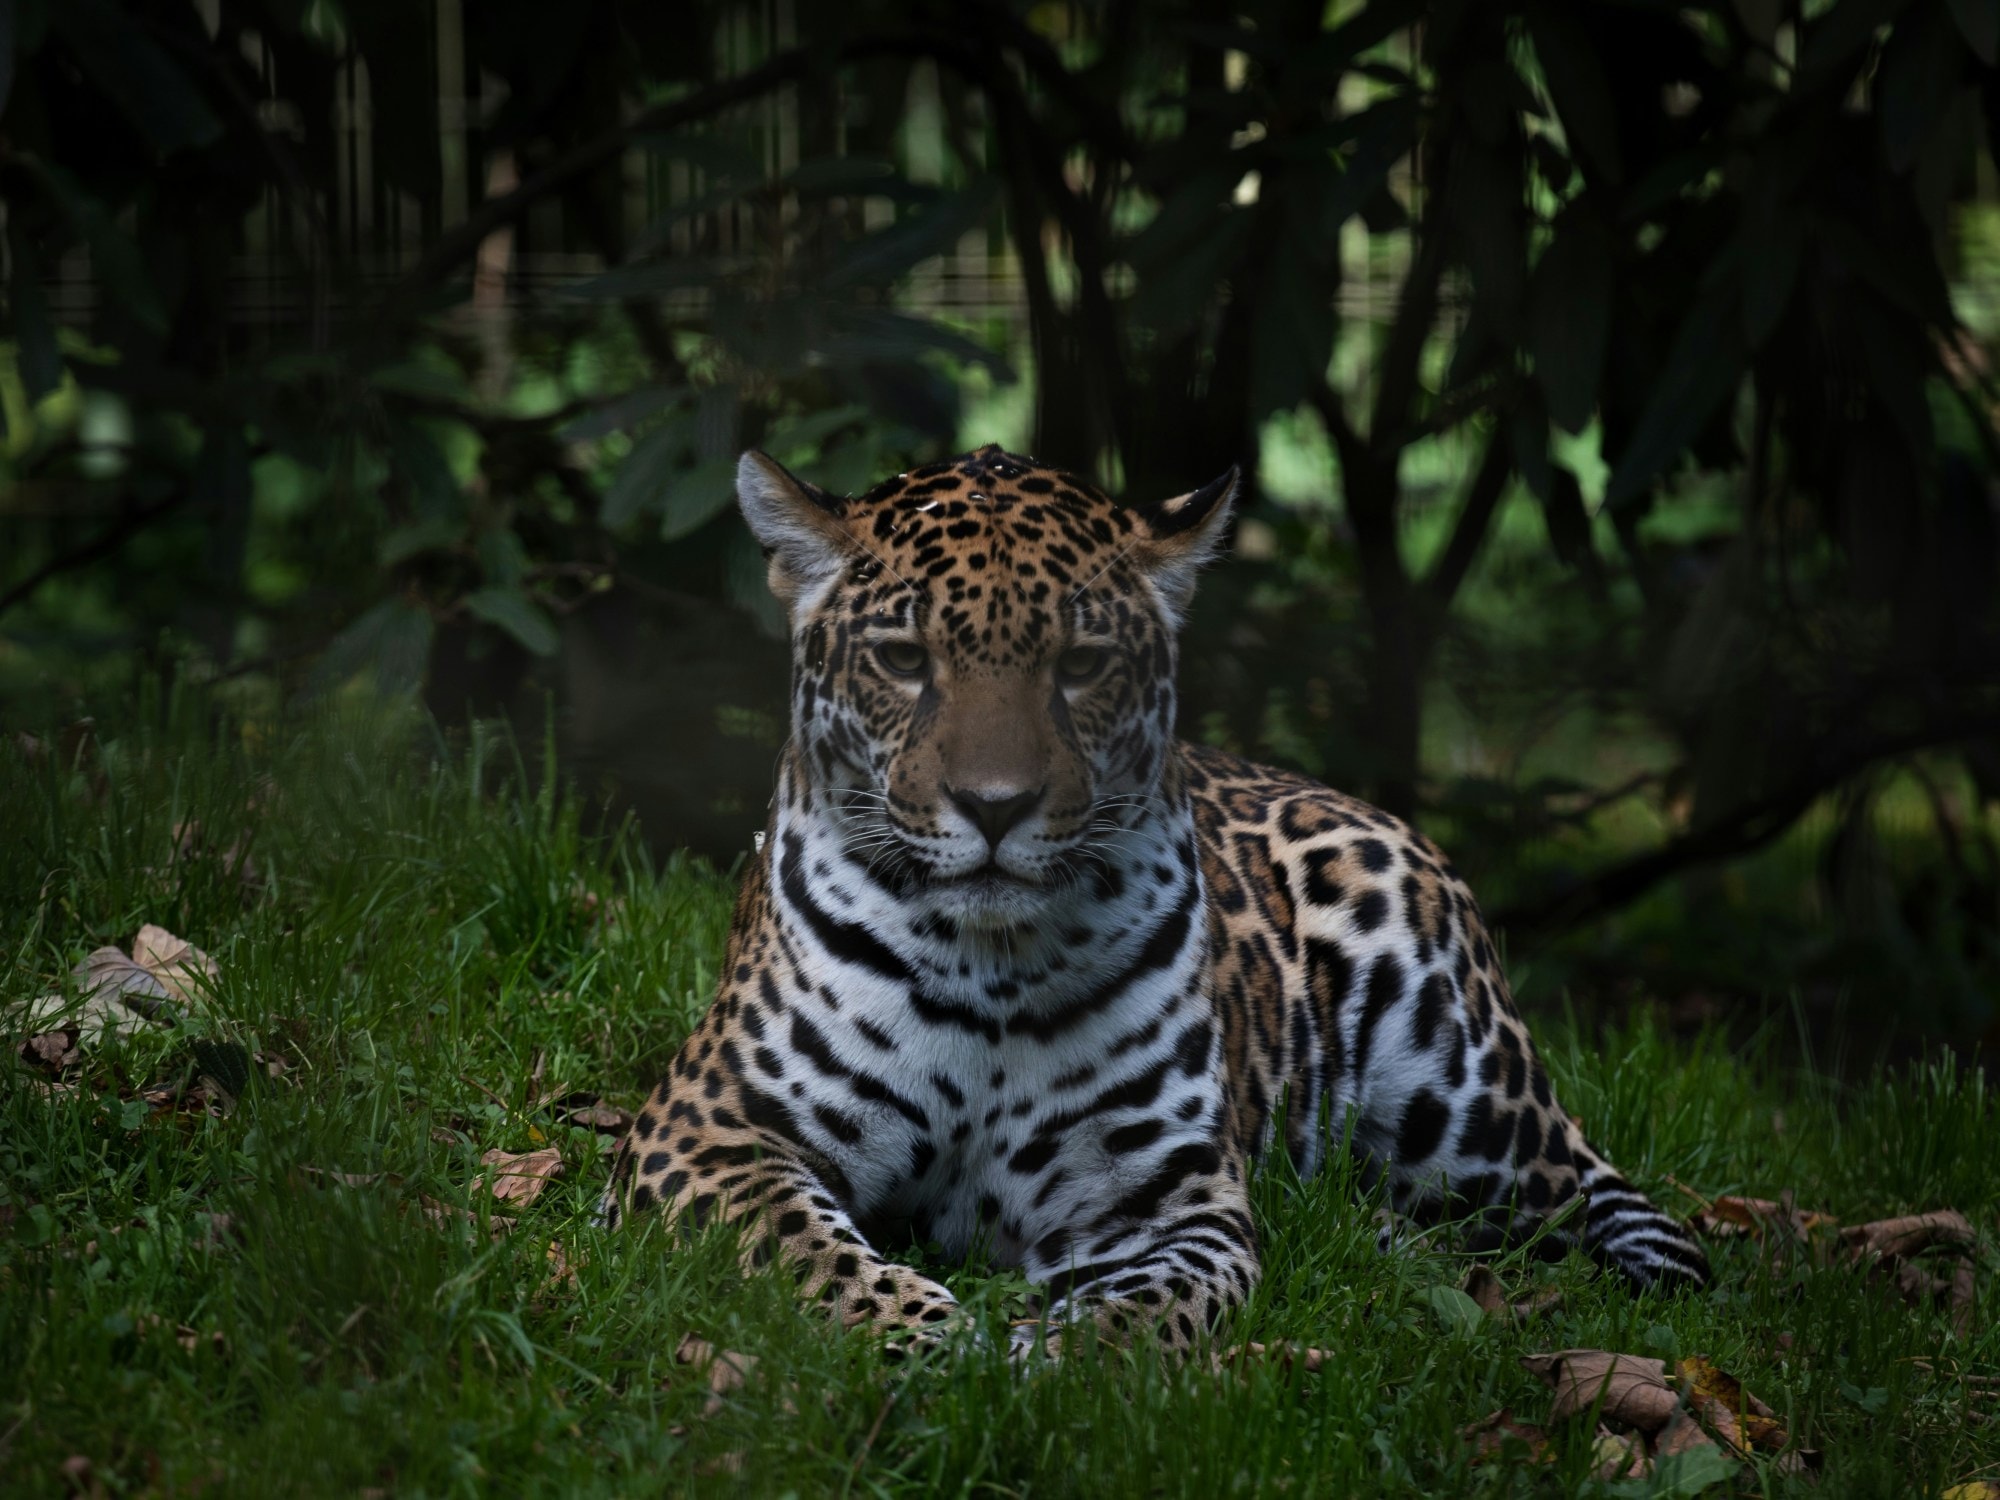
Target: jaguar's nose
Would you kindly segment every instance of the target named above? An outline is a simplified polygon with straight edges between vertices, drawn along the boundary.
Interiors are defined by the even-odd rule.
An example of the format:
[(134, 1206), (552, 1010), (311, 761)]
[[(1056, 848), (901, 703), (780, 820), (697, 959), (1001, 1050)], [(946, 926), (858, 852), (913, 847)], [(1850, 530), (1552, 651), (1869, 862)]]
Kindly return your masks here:
[(997, 847), (1008, 832), (1022, 821), (1042, 801), (1046, 788), (1023, 791), (993, 790), (966, 791), (947, 786), (945, 790), (951, 801), (982, 832), (991, 850)]

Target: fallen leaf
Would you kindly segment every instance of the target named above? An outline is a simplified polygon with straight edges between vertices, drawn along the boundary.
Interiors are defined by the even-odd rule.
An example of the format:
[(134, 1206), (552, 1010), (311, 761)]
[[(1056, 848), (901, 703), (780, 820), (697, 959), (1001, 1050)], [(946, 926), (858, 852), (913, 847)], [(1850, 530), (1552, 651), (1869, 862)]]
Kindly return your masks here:
[(480, 1159), (482, 1164), (496, 1168), (489, 1189), (497, 1200), (517, 1203), (524, 1207), (533, 1203), (547, 1187), (549, 1182), (562, 1171), (563, 1164), (559, 1148), (550, 1147), (527, 1153), (509, 1153), (495, 1149), (485, 1152)]
[(1214, 1362), (1217, 1369), (1230, 1368), (1243, 1369), (1251, 1360), (1272, 1361), (1288, 1371), (1295, 1362), (1302, 1364), (1307, 1373), (1319, 1372), (1333, 1357), (1325, 1350), (1288, 1343), (1265, 1343), (1252, 1341), (1229, 1347), (1217, 1355)]
[(1503, 1286), (1496, 1274), (1487, 1266), (1475, 1265), (1468, 1272), (1463, 1285), (1463, 1292), (1488, 1315), (1504, 1317), (1508, 1311), (1508, 1300)]
[(553, 1291), (575, 1286), (577, 1278), (577, 1267), (583, 1263), (580, 1256), (573, 1260), (560, 1241), (552, 1241), (547, 1245), (546, 1256), (548, 1271), (542, 1289)]
[(141, 927), (133, 942), (133, 961), (157, 979), (169, 995), (185, 1004), (198, 1004), (220, 975), (215, 961), (204, 952), (159, 926), (148, 924)]
[(1551, 1420), (1560, 1420), (1589, 1410), (1602, 1400), (1601, 1415), (1651, 1433), (1658, 1431), (1673, 1413), (1679, 1401), (1667, 1382), (1665, 1363), (1658, 1359), (1586, 1349), (1576, 1349), (1521, 1357), (1523, 1366), (1549, 1383), (1556, 1391)]
[(1529, 1460), (1538, 1463), (1553, 1463), (1558, 1457), (1545, 1429), (1534, 1424), (1515, 1421), (1509, 1408), (1501, 1408), (1477, 1422), (1459, 1430), (1458, 1437), (1474, 1446), (1473, 1463), (1478, 1464), (1514, 1459), (1525, 1446)]
[(1841, 1231), (1840, 1239), (1853, 1263), (1868, 1259), (1907, 1258), (1933, 1246), (1970, 1243), (1974, 1238), (1974, 1228), (1959, 1211), (1948, 1209), (1858, 1225)]
[(704, 1407), (703, 1418), (712, 1418), (724, 1408), (728, 1394), (744, 1385), (757, 1365), (757, 1357), (718, 1348), (708, 1341), (690, 1334), (684, 1337), (676, 1351), (676, 1358), (679, 1363), (692, 1366), (705, 1375), (710, 1393)]
[(321, 1168), (313, 1165), (306, 1165), (300, 1168), (305, 1174), (322, 1181), (345, 1187), (358, 1188), (372, 1186), (385, 1181), (385, 1173), (355, 1173)]
[(1646, 1477), (1651, 1474), (1653, 1466), (1644, 1441), (1639, 1435), (1631, 1433), (1620, 1434), (1600, 1425), (1593, 1440), (1591, 1477), (1605, 1481)]
[(1648, 1494), (1655, 1500), (1664, 1500), (1668, 1497), (1690, 1497), (1735, 1477), (1741, 1466), (1716, 1446), (1697, 1446), (1657, 1460)]
[(1725, 1445), (1740, 1452), (1752, 1445), (1774, 1453), (1789, 1446), (1789, 1435), (1770, 1407), (1745, 1390), (1737, 1379), (1706, 1358), (1692, 1357), (1678, 1361), (1675, 1374), (1686, 1392), (1691, 1409)]
[(630, 1111), (602, 1103), (569, 1110), (565, 1117), (572, 1125), (588, 1128), (606, 1134), (623, 1136), (630, 1127), (634, 1116)]
[[(465, 1207), (445, 1203), (427, 1195), (419, 1195), (417, 1202), (420, 1213), (435, 1226), (442, 1228), (478, 1228), (479, 1216)], [(490, 1240), (498, 1240), (514, 1228), (515, 1220), (499, 1214), (490, 1214), (487, 1219), (487, 1235)]]
[(1776, 1233), (1799, 1243), (1809, 1243), (1815, 1233), (1834, 1227), (1838, 1222), (1831, 1214), (1797, 1209), (1788, 1192), (1782, 1201), (1733, 1196), (1720, 1197), (1694, 1216), (1693, 1222), (1700, 1231), (1714, 1238), (1745, 1236), (1760, 1238)]
[(1954, 1331), (1963, 1336), (1971, 1331), (1976, 1295), (1976, 1286), (1973, 1268), (1969, 1262), (1959, 1261), (1949, 1277), (1933, 1275), (1921, 1264), (1906, 1261), (1896, 1267), (1897, 1287), (1907, 1303), (1916, 1308), (1931, 1306), (1943, 1309), (1948, 1315)]
[(1701, 1447), (1716, 1448), (1716, 1442), (1685, 1409), (1675, 1412), (1657, 1436), (1654, 1446), (1655, 1457), (1664, 1459)]
[(1501, 1279), (1486, 1266), (1476, 1265), (1467, 1273), (1462, 1289), (1488, 1316), (1524, 1323), (1561, 1305), (1564, 1295), (1559, 1288), (1545, 1285), (1537, 1288), (1525, 1298), (1510, 1300)]
[(62, 1463), (59, 1472), (67, 1484), (72, 1495), (87, 1497), (91, 1500), (98, 1500), (107, 1494), (105, 1488), (95, 1475), (93, 1462), (84, 1455), (73, 1455)]
[(1476, 1331), (1484, 1321), (1485, 1315), (1481, 1305), (1465, 1292), (1451, 1286), (1435, 1285), (1425, 1289), (1421, 1295), (1440, 1325), (1448, 1332), (1466, 1334)]
[(78, 1060), (77, 1031), (69, 1028), (30, 1036), (21, 1044), (20, 1053), (24, 1060), (53, 1072), (58, 1072)]
[(1940, 1500), (2000, 1500), (2000, 1481), (1984, 1479), (1975, 1479), (1954, 1484), (1941, 1492)]

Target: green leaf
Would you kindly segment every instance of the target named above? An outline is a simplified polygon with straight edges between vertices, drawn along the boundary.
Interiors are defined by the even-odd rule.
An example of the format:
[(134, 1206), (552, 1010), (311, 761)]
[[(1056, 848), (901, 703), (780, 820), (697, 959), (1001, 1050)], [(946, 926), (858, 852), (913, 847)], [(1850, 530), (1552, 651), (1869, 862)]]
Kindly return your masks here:
[(925, 352), (943, 353), (960, 362), (982, 366), (1004, 383), (1011, 383), (1016, 376), (1005, 357), (961, 333), (925, 319), (877, 307), (831, 305), (827, 310), (830, 334), (819, 345), (823, 357), (833, 365), (909, 360)]
[(555, 626), (546, 612), (519, 589), (508, 587), (488, 587), (469, 593), (464, 600), (465, 607), (476, 617), (504, 631), (530, 652), (544, 657), (554, 655), (559, 645), (559, 637)]
[(1740, 383), (1747, 357), (1740, 312), (1741, 277), (1732, 266), (1713, 274), (1682, 320), (1680, 331), (1654, 383), (1652, 393), (1614, 467), (1607, 487), (1606, 504), (1624, 506), (1643, 495), (1654, 477), (1676, 457)]
[(1951, 328), (1955, 322), (1949, 291), (1932, 250), (1929, 236), (1913, 215), (1908, 225), (1892, 226), (1890, 232), (1869, 233), (1832, 214), (1811, 214), (1810, 230), (1852, 270), (1895, 303), (1937, 329)]
[(830, 436), (868, 416), (868, 409), (862, 405), (848, 404), (806, 414), (783, 417), (773, 423), (762, 445), (766, 451), (783, 460), (797, 459), (803, 461), (819, 453)]
[(637, 389), (573, 418), (557, 430), (557, 437), (566, 442), (579, 442), (601, 438), (613, 432), (625, 430), (654, 415), (684, 394), (684, 386), (652, 385)]
[(1556, 219), (1553, 237), (1532, 274), (1529, 296), (1529, 343), (1538, 381), (1544, 393), (1551, 418), (1566, 431), (1576, 434), (1587, 425), (1596, 406), (1611, 322), (1616, 243), (1607, 226), (1588, 207), (1574, 203)]
[(1880, 27), (1892, 21), (1905, 7), (1909, 0), (1840, 0), (1807, 26), (1798, 69), (1802, 76), (1830, 69), (1843, 62), (1853, 53), (1871, 42)]
[(435, 627), (429, 613), (421, 605), (398, 597), (378, 603), (341, 631), (323, 654), (313, 673), (313, 690), (322, 691), (347, 681), (363, 670), (373, 670), (379, 691), (386, 695), (413, 689), (422, 679), (429, 657)]
[(1967, 44), (1984, 65), (1991, 67), (2000, 59), (2000, 0), (1947, 0), (1947, 4)]
[(1883, 53), (1878, 79), (1882, 139), (1890, 167), (1899, 174), (1910, 171), (1957, 99), (1966, 69), (1966, 45), (1951, 22), (1939, 10), (1922, 10), (1906, 17), (1896, 26)]
[(153, 44), (141, 27), (108, 0), (60, 0), (54, 7), (53, 23), (64, 43), (105, 102), (125, 115), (162, 154), (209, 144), (221, 136), (222, 127), (204, 98), (177, 63)]
[(663, 540), (674, 540), (690, 534), (727, 507), (735, 496), (736, 459), (729, 457), (720, 457), (703, 462), (669, 481), (663, 498), (661, 536)]
[(829, 289), (882, 284), (895, 280), (921, 262), (949, 251), (964, 235), (985, 221), (998, 198), (999, 182), (988, 177), (959, 192), (941, 195), (888, 227), (847, 246), (831, 260), (821, 281)]
[(463, 536), (463, 524), (455, 518), (434, 517), (391, 529), (384, 537), (377, 548), (377, 559), (384, 567), (391, 567), (425, 553), (449, 550), (457, 546)]
[(472, 394), (462, 371), (455, 366), (447, 366), (411, 359), (377, 367), (368, 373), (367, 380), (372, 387), (383, 392), (416, 398), (465, 403), (471, 402)]
[(1414, 149), (1419, 118), (1419, 99), (1414, 93), (1405, 93), (1378, 102), (1354, 117), (1360, 127), (1353, 150), (1347, 157), (1339, 184), (1325, 198), (1321, 222), (1323, 232), (1331, 235), (1362, 207), (1383, 183), (1391, 169)]
[(1671, 1497), (1690, 1497), (1734, 1478), (1741, 1466), (1715, 1445), (1703, 1445), (1660, 1459), (1645, 1493), (1657, 1500), (1667, 1500)]
[(1529, 34), (1572, 154), (1590, 160), (1607, 181), (1615, 184), (1622, 179), (1623, 163), (1612, 91), (1601, 55), (1569, 9), (1550, 0), (1532, 0), (1527, 9)]
[(529, 561), (523, 542), (514, 531), (504, 526), (494, 526), (480, 531), (476, 541), (476, 550), (483, 578), (490, 584), (503, 587), (517, 586), (529, 568)]
[(623, 461), (605, 497), (599, 519), (607, 528), (619, 529), (629, 524), (633, 519), (662, 505), (669, 479), (692, 439), (692, 417), (684, 411), (643, 435)]
[(461, 492), (447, 460), (432, 435), (413, 422), (395, 421), (389, 430), (392, 467), (407, 482), (420, 518), (454, 517), (460, 510)]
[(40, 278), (40, 261), (27, 234), (16, 225), (9, 234), (12, 269), (10, 301), (19, 372), (27, 397), (32, 405), (61, 385), (64, 366), (53, 320)]
[(1455, 1287), (1439, 1284), (1425, 1289), (1419, 1296), (1445, 1331), (1460, 1335), (1470, 1335), (1481, 1327), (1486, 1313), (1467, 1293)]
[(72, 175), (62, 169), (30, 161), (26, 163), (61, 208), (90, 250), (91, 274), (116, 301), (144, 327), (156, 333), (165, 333), (169, 320), (138, 246), (119, 226), (105, 206), (82, 189)]

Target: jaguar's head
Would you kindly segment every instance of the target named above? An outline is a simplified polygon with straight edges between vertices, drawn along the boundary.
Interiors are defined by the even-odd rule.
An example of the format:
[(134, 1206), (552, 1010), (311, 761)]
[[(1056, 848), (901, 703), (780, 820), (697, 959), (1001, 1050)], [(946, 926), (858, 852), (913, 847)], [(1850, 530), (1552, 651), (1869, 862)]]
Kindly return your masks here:
[(1236, 470), (1194, 491), (1150, 505), (1120, 506), (1076, 476), (991, 448), (897, 476), (853, 500), (838, 498), (801, 481), (762, 453), (746, 453), (737, 472), (741, 506), (769, 558), (771, 586), (789, 611), (793, 657), (792, 728), (798, 773), (878, 881), (956, 924), (1007, 925), (1036, 919), (1106, 860), (1159, 794), (1175, 727), (1176, 630), (1200, 566), (1221, 540), (1237, 486)]

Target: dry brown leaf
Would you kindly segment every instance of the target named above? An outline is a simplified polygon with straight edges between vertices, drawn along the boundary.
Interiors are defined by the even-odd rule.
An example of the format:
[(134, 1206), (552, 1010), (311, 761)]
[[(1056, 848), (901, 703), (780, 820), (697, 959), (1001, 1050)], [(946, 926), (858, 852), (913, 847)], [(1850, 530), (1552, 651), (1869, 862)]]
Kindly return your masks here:
[(574, 1286), (577, 1279), (577, 1268), (585, 1262), (580, 1255), (573, 1257), (559, 1241), (551, 1240), (546, 1249), (548, 1271), (542, 1289), (552, 1291)]
[(1306, 1373), (1318, 1372), (1333, 1358), (1326, 1350), (1283, 1342), (1270, 1344), (1252, 1341), (1226, 1348), (1215, 1357), (1215, 1367), (1242, 1370), (1253, 1360), (1275, 1362), (1288, 1371), (1295, 1362), (1302, 1363)]
[(1959, 1211), (1947, 1209), (1938, 1211), (1873, 1222), (1841, 1230), (1840, 1238), (1850, 1260), (1907, 1258), (1933, 1246), (1971, 1243), (1974, 1238), (1974, 1228)]
[(311, 1165), (305, 1165), (301, 1169), (305, 1174), (326, 1183), (352, 1188), (360, 1188), (372, 1186), (385, 1181), (385, 1173), (355, 1173), (326, 1169)]
[(1485, 1265), (1475, 1265), (1468, 1272), (1463, 1284), (1464, 1292), (1490, 1316), (1505, 1318), (1509, 1312), (1509, 1303), (1504, 1287), (1495, 1273)]
[(1903, 1262), (1895, 1269), (1898, 1288), (1907, 1303), (1914, 1308), (1935, 1307), (1947, 1312), (1954, 1331), (1963, 1336), (1971, 1331), (1976, 1297), (1976, 1285), (1973, 1267), (1969, 1262), (1959, 1261), (1949, 1277), (1933, 1275), (1917, 1262)]
[(1480, 1464), (1515, 1459), (1523, 1446), (1530, 1461), (1538, 1463), (1553, 1463), (1558, 1456), (1548, 1437), (1546, 1429), (1534, 1424), (1516, 1421), (1509, 1408), (1502, 1408), (1459, 1430), (1458, 1437), (1474, 1446), (1473, 1463)]
[(94, 1500), (101, 1500), (107, 1493), (102, 1483), (95, 1475), (93, 1462), (86, 1456), (74, 1455), (64, 1461), (59, 1471), (71, 1494)]
[(160, 926), (148, 924), (141, 927), (133, 942), (133, 961), (157, 980), (170, 996), (185, 1004), (198, 1004), (217, 979), (219, 972), (213, 958)]
[(1468, 1271), (1462, 1290), (1490, 1316), (1521, 1323), (1559, 1307), (1564, 1299), (1560, 1289), (1552, 1286), (1537, 1287), (1526, 1298), (1510, 1300), (1503, 1284), (1494, 1272), (1482, 1265), (1476, 1265)]
[(727, 1395), (745, 1384), (757, 1366), (757, 1357), (718, 1348), (708, 1341), (690, 1334), (684, 1337), (676, 1352), (678, 1363), (692, 1366), (705, 1375), (710, 1393), (704, 1407), (703, 1418), (712, 1418), (724, 1408)]
[(1814, 1233), (1833, 1228), (1838, 1222), (1833, 1216), (1822, 1212), (1797, 1209), (1788, 1191), (1782, 1201), (1724, 1195), (1695, 1215), (1693, 1222), (1699, 1230), (1713, 1238), (1786, 1236), (1797, 1243), (1809, 1243)]
[(1790, 1436), (1773, 1409), (1743, 1387), (1740, 1381), (1706, 1358), (1692, 1357), (1677, 1362), (1676, 1375), (1687, 1392), (1691, 1409), (1728, 1444), (1740, 1450), (1750, 1445), (1768, 1452), (1779, 1452), (1790, 1446)]
[(1686, 1409), (1675, 1412), (1657, 1436), (1654, 1447), (1654, 1458), (1674, 1457), (1698, 1448), (1719, 1446)]
[[(420, 1213), (433, 1225), (440, 1228), (478, 1228), (479, 1216), (467, 1208), (446, 1203), (426, 1195), (419, 1195), (417, 1202)], [(515, 1220), (498, 1214), (489, 1214), (487, 1221), (488, 1238), (496, 1241), (514, 1228)]]
[(1602, 1398), (1601, 1415), (1651, 1434), (1662, 1428), (1678, 1405), (1676, 1394), (1667, 1383), (1665, 1363), (1658, 1359), (1586, 1349), (1574, 1349), (1522, 1357), (1522, 1365), (1556, 1389), (1551, 1420), (1561, 1420), (1593, 1408)]
[(76, 1029), (64, 1029), (30, 1036), (21, 1045), (20, 1054), (24, 1060), (53, 1072), (58, 1072), (77, 1061), (79, 1054)]
[(1592, 1477), (1605, 1481), (1646, 1477), (1651, 1474), (1653, 1465), (1643, 1438), (1634, 1433), (1616, 1433), (1600, 1425), (1595, 1434), (1592, 1451), (1593, 1462)]
[(534, 1202), (564, 1167), (559, 1149), (549, 1147), (528, 1153), (509, 1153), (495, 1149), (485, 1152), (480, 1159), (482, 1164), (495, 1168), (489, 1189), (496, 1199), (526, 1207)]
[(594, 1130), (605, 1134), (621, 1136), (629, 1129), (633, 1119), (632, 1112), (615, 1106), (599, 1103), (567, 1110), (564, 1117), (570, 1124)]

